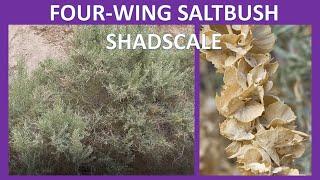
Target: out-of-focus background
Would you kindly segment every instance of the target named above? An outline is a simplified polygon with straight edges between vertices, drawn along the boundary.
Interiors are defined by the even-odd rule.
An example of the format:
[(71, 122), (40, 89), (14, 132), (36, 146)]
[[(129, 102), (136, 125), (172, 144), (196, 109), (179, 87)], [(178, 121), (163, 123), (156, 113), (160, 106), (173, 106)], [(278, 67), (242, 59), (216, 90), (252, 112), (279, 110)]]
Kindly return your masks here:
[[(274, 81), (274, 85), (277, 89), (279, 97), (287, 104), (291, 106), (297, 117), (297, 129), (304, 132), (311, 134), (311, 45), (311, 26), (283, 25), (272, 26), (273, 32), (277, 38), (274, 50), (270, 54), (278, 61), (280, 65)], [(201, 60), (201, 90), (200, 99), (201, 103), (200, 114), (200, 171), (202, 175), (239, 175), (234, 160), (227, 159), (224, 149), (231, 142), (219, 134), (219, 124), (225, 119), (217, 112), (214, 100), (215, 94), (220, 91), (223, 83), (222, 78), (222, 74), (217, 74), (213, 65), (205, 60)], [(300, 174), (311, 175), (311, 142), (307, 142), (306, 151), (302, 157), (295, 161), (296, 168), (300, 170)]]

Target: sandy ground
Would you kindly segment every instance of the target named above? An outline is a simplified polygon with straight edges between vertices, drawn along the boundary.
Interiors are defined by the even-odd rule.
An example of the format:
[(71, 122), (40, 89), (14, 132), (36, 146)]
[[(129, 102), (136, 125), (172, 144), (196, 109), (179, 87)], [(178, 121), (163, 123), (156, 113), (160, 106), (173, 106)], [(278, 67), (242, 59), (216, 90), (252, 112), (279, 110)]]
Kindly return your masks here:
[[(51, 59), (65, 61), (67, 58), (68, 50), (71, 45), (70, 41), (72, 36), (73, 30), (76, 26), (62, 25), (9, 25), (9, 69), (14, 71), (18, 61), (21, 60), (25, 61), (28, 71), (31, 72), (38, 66), (39, 62), (43, 61), (46, 59)], [(194, 28), (189, 25), (187, 26), (157, 26), (160, 32), (162, 31), (168, 33), (174, 34), (183, 33), (192, 33)]]
[(15, 67), (18, 61), (21, 60), (25, 61), (28, 71), (30, 72), (36, 68), (40, 62), (48, 58), (65, 61), (67, 57), (67, 53), (70, 42), (70, 38), (72, 33), (72, 27), (68, 26), (51, 26), (19, 25), (9, 25), (9, 68), (14, 70)]

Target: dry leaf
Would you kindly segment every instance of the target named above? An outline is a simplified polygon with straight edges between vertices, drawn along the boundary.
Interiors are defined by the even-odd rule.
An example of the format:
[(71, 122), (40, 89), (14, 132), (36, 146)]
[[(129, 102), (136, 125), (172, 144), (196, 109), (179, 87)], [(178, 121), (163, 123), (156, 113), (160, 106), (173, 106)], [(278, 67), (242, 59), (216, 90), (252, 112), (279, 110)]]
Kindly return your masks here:
[(294, 176), (299, 175), (299, 170), (295, 169), (292, 169), (288, 167), (277, 167), (271, 172), (275, 175), (285, 175)]
[(268, 127), (278, 125), (284, 125), (289, 123), (295, 120), (296, 118), (295, 114), (294, 113), (289, 106), (283, 103), (283, 102), (278, 101), (272, 104), (271, 104), (266, 108), (264, 116), (266, 120), (266, 126)]
[(240, 122), (234, 119), (229, 119), (220, 124), (220, 133), (227, 138), (231, 140), (239, 141), (246, 140), (250, 140), (254, 138), (254, 135), (250, 133), (251, 128), (251, 123), (246, 123)]
[(232, 66), (225, 68), (224, 76), (223, 80), (224, 80), (225, 85), (229, 86), (236, 83), (240, 85), (242, 89), (247, 88), (246, 79), (246, 77), (240, 72), (239, 72), (237, 68), (233, 66)]
[(247, 103), (245, 103), (245, 105), (234, 113), (233, 117), (239, 121), (244, 122), (249, 122), (254, 120), (258, 117), (261, 116), (264, 111), (264, 106), (261, 104), (255, 101), (251, 101)]
[(245, 55), (245, 60), (251, 67), (255, 67), (259, 65), (268, 63), (271, 59), (270, 54), (253, 54), (249, 53)]
[(296, 132), (286, 128), (281, 127), (277, 127), (275, 128), (271, 128), (267, 130), (260, 131), (256, 134), (255, 135), (255, 143), (264, 149), (270, 156), (273, 161), (278, 165), (280, 165), (280, 160), (279, 155), (282, 156), (286, 150), (288, 150), (292, 145), (291, 149), (291, 153), (294, 153), (294, 156), (298, 156), (304, 152), (304, 150), (300, 145), (296, 145), (299, 144), (306, 139), (297, 133)]
[(280, 100), (277, 96), (269, 94), (268, 94), (264, 96), (264, 104), (265, 106), (269, 106), (269, 105), (274, 103), (280, 101)]
[(228, 158), (232, 158), (239, 150), (241, 147), (242, 143), (238, 141), (234, 141), (226, 147), (225, 150), (228, 157)]
[(249, 163), (251, 164), (247, 164), (241, 167), (246, 171), (249, 171), (254, 174), (262, 174), (270, 172), (270, 170), (271, 168), (266, 166), (264, 163)]
[(229, 58), (227, 57), (229, 56), (222, 51), (220, 50), (213, 50), (209, 52), (207, 52), (205, 53), (206, 59), (213, 64), (217, 68), (218, 72), (223, 73), (224, 71), (224, 67), (225, 59)]
[(217, 95), (216, 97), (216, 101), (217, 109), (222, 115), (228, 116), (233, 113), (244, 105), (244, 102), (239, 99), (239, 97), (238, 97), (242, 90), (241, 86), (238, 84), (231, 84), (233, 85), (223, 87), (226, 88), (222, 91), (220, 96)]
[(264, 83), (267, 78), (267, 72), (262, 63), (261, 65), (259, 65), (255, 67), (248, 73), (247, 78), (248, 84), (249, 86), (253, 84), (257, 84), (259, 85), (263, 83)]
[(255, 25), (257, 26), (253, 26), (252, 30), (253, 36), (253, 47), (251, 51), (252, 53), (261, 54), (269, 53), (273, 48), (276, 39), (274, 35), (271, 31), (271, 27), (266, 25)]

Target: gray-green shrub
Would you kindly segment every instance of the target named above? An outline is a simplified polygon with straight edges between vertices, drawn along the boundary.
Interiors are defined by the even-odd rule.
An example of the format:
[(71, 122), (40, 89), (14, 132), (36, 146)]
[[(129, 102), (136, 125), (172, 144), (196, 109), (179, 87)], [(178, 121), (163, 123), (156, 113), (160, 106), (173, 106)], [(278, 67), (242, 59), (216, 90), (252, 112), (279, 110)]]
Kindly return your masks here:
[(57, 60), (44, 60), (34, 72), (28, 74), (23, 62), (18, 63), (18, 69), (10, 78), (9, 92), (10, 174), (142, 174), (193, 174), (193, 52), (189, 50), (118, 50), (107, 50), (105, 37), (109, 33), (135, 34), (140, 33), (156, 33), (156, 27), (138, 26), (82, 26), (75, 28), (72, 52), (68, 61), (64, 62)]

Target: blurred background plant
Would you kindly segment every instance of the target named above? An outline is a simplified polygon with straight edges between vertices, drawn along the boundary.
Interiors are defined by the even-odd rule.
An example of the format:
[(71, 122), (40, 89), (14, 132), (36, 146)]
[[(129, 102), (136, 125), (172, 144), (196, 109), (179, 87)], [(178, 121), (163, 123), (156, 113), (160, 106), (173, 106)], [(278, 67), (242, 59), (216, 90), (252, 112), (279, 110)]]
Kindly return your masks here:
[[(311, 134), (311, 26), (303, 25), (304, 26), (290, 25), (276, 25), (272, 27), (277, 39), (272, 55), (280, 64), (274, 83), (279, 97), (286, 103), (292, 107), (297, 116), (297, 129)], [(200, 117), (200, 174), (209, 175), (213, 174), (218, 175), (239, 175), (235, 165), (235, 160), (227, 159), (224, 149), (230, 142), (219, 134), (219, 123), (223, 122), (223, 117), (219, 115), (216, 109), (214, 99), (216, 93), (219, 92), (223, 82), (222, 75), (216, 73), (213, 65), (205, 60), (201, 60), (200, 64), (201, 80), (201, 92), (200, 96), (201, 100)], [(301, 174), (311, 175), (311, 143), (307, 143), (306, 150), (304, 155), (295, 162), (296, 167), (299, 169)]]

